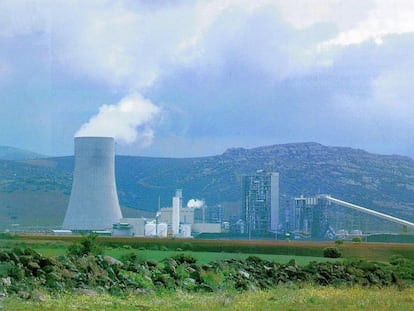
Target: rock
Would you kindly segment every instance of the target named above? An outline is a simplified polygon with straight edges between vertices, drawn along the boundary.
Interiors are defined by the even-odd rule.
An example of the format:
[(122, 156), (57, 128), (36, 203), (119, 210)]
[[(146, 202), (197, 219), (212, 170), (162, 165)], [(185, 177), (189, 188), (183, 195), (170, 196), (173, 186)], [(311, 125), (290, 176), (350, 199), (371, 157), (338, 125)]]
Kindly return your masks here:
[(39, 259), (39, 264), (41, 268), (43, 268), (47, 266), (56, 266), (57, 264), (57, 262), (55, 258), (51, 257), (50, 258), (46, 257), (43, 257)]
[(30, 262), (26, 265), (32, 270), (36, 270), (41, 268), (40, 267), (38, 263), (34, 262)]
[(243, 270), (238, 270), (238, 274), (247, 279), (248, 279), (250, 278), (250, 274), (247, 272)]
[(106, 262), (110, 265), (114, 265), (122, 267), (123, 265), (124, 264), (120, 261), (110, 256), (104, 256), (104, 258), (105, 262)]
[(12, 282), (11, 284), (11, 278), (9, 277), (5, 277), (7, 278), (2, 278), (2, 284), (5, 286), (11, 286)]

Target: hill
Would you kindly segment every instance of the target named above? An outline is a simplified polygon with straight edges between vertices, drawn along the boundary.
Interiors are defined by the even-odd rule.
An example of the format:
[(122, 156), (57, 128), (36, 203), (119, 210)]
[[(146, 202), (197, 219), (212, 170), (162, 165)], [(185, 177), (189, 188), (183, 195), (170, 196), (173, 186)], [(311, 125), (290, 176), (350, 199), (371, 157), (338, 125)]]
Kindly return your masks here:
[(0, 146), (0, 160), (8, 160), (17, 161), (33, 159), (41, 158), (45, 158), (47, 156), (25, 150), (13, 147), (7, 146)]
[[(176, 188), (183, 188), (184, 202), (192, 198), (205, 199), (209, 205), (218, 204), (224, 205), (228, 216), (233, 214), (237, 217), (240, 211), (241, 177), (246, 174), (252, 174), (259, 169), (280, 172), (281, 205), (288, 206), (290, 198), (301, 195), (312, 195), (320, 193), (327, 193), (350, 202), (374, 208), (414, 222), (414, 162), (411, 158), (395, 155), (377, 155), (362, 150), (343, 147), (330, 147), (315, 143), (296, 143), (261, 147), (252, 149), (234, 148), (216, 156), (183, 159), (122, 156), (116, 156), (116, 179), (121, 206), (147, 211), (157, 211), (159, 196), (161, 201), (161, 206), (169, 206)], [(42, 205), (42, 210), (57, 213), (54, 222), (61, 224), (70, 192), (73, 167), (73, 157), (59, 157), (18, 162), (0, 161), (0, 221), (10, 221), (10, 215), (25, 207), (25, 214), (30, 215), (30, 210), (34, 213)], [(26, 197), (26, 202), (22, 202), (21, 198)], [(45, 199), (35, 198), (35, 194)], [(30, 193), (33, 197), (27, 198)], [(9, 202), (7, 208), (5, 201)]]

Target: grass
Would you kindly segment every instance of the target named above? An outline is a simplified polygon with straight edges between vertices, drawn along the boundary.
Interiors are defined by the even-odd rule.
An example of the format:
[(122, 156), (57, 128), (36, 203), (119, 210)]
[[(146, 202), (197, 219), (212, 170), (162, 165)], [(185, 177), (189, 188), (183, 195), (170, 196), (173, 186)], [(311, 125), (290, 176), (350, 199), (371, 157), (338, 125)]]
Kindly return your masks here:
[(127, 250), (113, 249), (104, 252), (106, 254), (116, 258), (121, 258), (125, 254), (133, 252), (138, 254), (142, 259), (159, 261), (165, 258), (170, 257), (179, 253), (188, 253), (197, 259), (197, 263), (202, 264), (211, 262), (216, 260), (235, 259), (244, 259), (250, 256), (257, 256), (264, 259), (281, 263), (286, 263), (292, 259), (295, 259), (299, 265), (306, 265), (312, 261), (331, 261), (337, 259), (332, 259), (321, 257), (305, 256), (283, 255), (257, 254), (230, 253), (226, 252), (203, 252), (181, 251), (167, 251), (145, 250)]
[(74, 294), (62, 294), (55, 297), (45, 294), (45, 301), (23, 300), (15, 298), (6, 298), (0, 302), (0, 309), (17, 311), (46, 310), (56, 311), (71, 310), (109, 310), (113, 311), (144, 310), (247, 310), (275, 310), (340, 311), (356, 311), (365, 310), (380, 311), (391, 310), (395, 311), (402, 310), (411, 310), (414, 302), (414, 288), (399, 290), (395, 288), (388, 288), (384, 289), (355, 287), (350, 288), (316, 287), (307, 286), (303, 288), (280, 287), (269, 291), (251, 291), (240, 293), (235, 292), (207, 293), (165, 292), (157, 294), (131, 294), (123, 297), (104, 295), (90, 296)]
[[(319, 242), (295, 241), (253, 241), (176, 239), (129, 238), (115, 237), (100, 237), (99, 241), (104, 247), (114, 249), (107, 251), (109, 255), (118, 258), (127, 251), (136, 251), (144, 248), (143, 254), (144, 258), (157, 260), (179, 248), (186, 250), (192, 250), (194, 254), (200, 254), (197, 259), (201, 262), (212, 261), (208, 259), (204, 260), (203, 257), (216, 259), (223, 258), (240, 258), (245, 255), (260, 255), (260, 257), (268, 259), (283, 260), (284, 256), (291, 258), (309, 257), (309, 261), (323, 256), (323, 248), (328, 247), (337, 247), (333, 241)], [(388, 262), (393, 255), (398, 255), (414, 261), (414, 244), (386, 243), (370, 243), (364, 242), (360, 243), (346, 242), (338, 247), (344, 258), (352, 257), (375, 261)], [(10, 239), (4, 238), (0, 239), (0, 248), (24, 247), (28, 246), (36, 249), (45, 256), (54, 256), (64, 254), (67, 246), (81, 240), (82, 236), (57, 236), (35, 235), (18, 235)], [(168, 251), (157, 252), (157, 250), (168, 249)]]
[[(328, 261), (337, 260), (322, 257), (310, 256), (281, 255), (263, 254), (250, 254), (242, 253), (220, 252), (203, 252), (181, 251), (175, 251), (167, 250), (163, 251), (159, 250), (147, 250), (125, 249), (121, 247), (119, 248), (104, 248), (104, 255), (108, 255), (118, 259), (121, 259), (123, 255), (134, 253), (138, 254), (143, 260), (151, 260), (160, 261), (165, 258), (170, 257), (179, 253), (191, 253), (197, 260), (198, 264), (203, 264), (217, 260), (234, 259), (244, 259), (250, 256), (257, 256), (264, 259), (281, 263), (287, 263), (290, 259), (295, 259), (299, 265), (305, 265), (312, 261)], [(23, 244), (23, 246), (30, 246), (42, 255), (48, 257), (57, 256), (66, 254), (67, 249), (65, 245), (45, 243), (47, 244)]]

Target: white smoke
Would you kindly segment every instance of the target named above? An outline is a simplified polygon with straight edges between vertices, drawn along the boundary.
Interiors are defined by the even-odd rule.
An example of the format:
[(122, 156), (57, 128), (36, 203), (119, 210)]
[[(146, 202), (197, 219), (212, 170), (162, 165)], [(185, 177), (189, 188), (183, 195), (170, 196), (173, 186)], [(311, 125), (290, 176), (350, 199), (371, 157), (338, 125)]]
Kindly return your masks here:
[(123, 98), (120, 102), (115, 105), (104, 105), (99, 108), (99, 113), (94, 116), (77, 131), (75, 137), (83, 136), (114, 137), (118, 142), (122, 142), (128, 144), (138, 141), (143, 145), (151, 144), (154, 136), (151, 126), (151, 122), (160, 112), (160, 108), (156, 106), (148, 100), (136, 93)]
[(195, 199), (190, 199), (187, 204), (187, 207), (190, 208), (200, 208), (204, 206), (205, 202), (203, 200)]

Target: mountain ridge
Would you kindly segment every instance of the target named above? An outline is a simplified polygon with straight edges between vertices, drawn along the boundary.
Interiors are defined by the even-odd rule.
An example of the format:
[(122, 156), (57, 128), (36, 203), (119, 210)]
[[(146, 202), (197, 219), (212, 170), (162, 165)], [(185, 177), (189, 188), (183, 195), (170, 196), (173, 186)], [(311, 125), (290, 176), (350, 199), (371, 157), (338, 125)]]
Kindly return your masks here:
[(48, 156), (46, 156), (38, 153), (23, 149), (15, 147), (9, 146), (0, 146), (0, 160), (21, 161), (32, 159), (45, 158)]
[[(394, 155), (379, 155), (362, 150), (346, 147), (331, 147), (316, 143), (309, 142), (265, 146), (248, 149), (242, 148), (230, 148), (220, 155), (190, 158), (167, 158), (117, 155), (115, 160), (118, 194), (121, 205), (154, 213), (158, 207), (158, 197), (162, 206), (171, 206), (171, 198), (177, 188), (183, 189), (184, 203), (191, 198), (205, 199), (208, 205), (222, 204), (231, 216), (238, 217), (240, 213), (241, 183), (242, 176), (255, 173), (257, 169), (279, 172), (280, 180), (281, 205), (288, 206), (291, 198), (302, 195), (308, 196), (323, 193), (327, 193), (347, 201), (368, 207), (409, 220), (414, 221), (414, 160), (406, 156)], [(73, 156), (29, 160), (22, 162), (0, 161), (0, 195), (6, 196), (16, 192), (41, 194), (45, 197), (58, 193), (61, 200), (60, 207), (62, 220), (70, 193), (74, 160)], [(19, 208), (19, 203), (15, 202), (7, 211), (0, 197), (0, 215)]]

